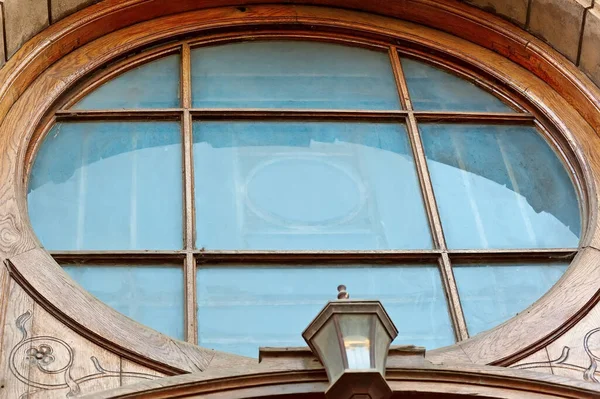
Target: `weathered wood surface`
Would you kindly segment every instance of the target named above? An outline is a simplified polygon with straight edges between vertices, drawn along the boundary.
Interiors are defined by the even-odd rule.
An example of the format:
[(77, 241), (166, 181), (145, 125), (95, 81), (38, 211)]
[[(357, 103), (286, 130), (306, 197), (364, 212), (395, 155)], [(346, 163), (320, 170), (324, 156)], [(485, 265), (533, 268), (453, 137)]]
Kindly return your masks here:
[[(426, 46), (449, 59), (460, 59), (491, 79), (505, 82), (494, 89), (501, 93), (517, 93), (538, 108), (529, 110), (536, 117), (556, 125), (555, 139), (558, 147), (573, 149), (565, 155), (576, 168), (579, 189), (585, 201), (586, 218), (589, 222), (584, 240), (584, 253), (594, 254), (592, 247), (598, 240), (596, 183), (600, 168), (595, 149), (600, 139), (589, 125), (573, 107), (547, 84), (500, 55), (447, 34), (397, 20), (348, 11), (296, 6), (254, 6), (243, 12), (232, 8), (214, 9), (171, 16), (133, 26), (106, 36), (72, 52), (45, 71), (23, 94), (15, 103), (0, 128), (0, 148), (7, 156), (3, 158), (1, 199), (0, 218), (8, 221), (2, 228), (0, 248), (11, 259), (15, 274), (22, 276), (46, 307), (60, 314), (61, 320), (96, 342), (136, 361), (156, 362), (153, 366), (166, 372), (205, 369), (213, 355), (192, 345), (179, 344), (146, 330), (135, 339), (139, 326), (102, 305), (93, 305), (95, 318), (87, 318), (80, 310), (94, 302), (65, 276), (55, 285), (50, 285), (38, 276), (60, 276), (57, 265), (39, 246), (26, 217), (26, 212), (23, 164), (27, 164), (27, 141), (34, 136), (35, 127), (56, 98), (63, 94), (83, 76), (115, 57), (152, 42), (176, 34), (195, 32), (199, 30), (234, 25), (259, 25), (263, 23), (297, 24), (299, 29), (305, 26), (325, 26), (329, 29), (345, 29), (350, 26), (358, 34), (382, 41), (385, 37)], [(461, 350), (471, 362), (509, 364), (534, 352), (578, 321), (577, 311), (588, 309), (596, 299), (595, 276), (587, 257), (579, 256), (570, 271), (558, 286), (571, 288), (572, 292), (566, 301), (559, 289), (553, 290), (528, 312), (528, 317), (521, 316), (489, 332), (461, 343)], [(194, 336), (195, 327), (189, 322), (193, 315), (192, 307), (188, 307), (188, 338)], [(56, 306), (64, 292), (78, 300)], [(432, 352), (430, 356), (444, 358), (443, 352), (455, 353), (455, 349), (443, 349)], [(187, 272), (188, 291), (193, 293), (193, 276)], [(455, 321), (464, 339), (464, 330), (458, 312)], [(107, 331), (106, 324), (119, 324), (119, 331)], [(553, 317), (546, 317), (549, 304), (555, 304)], [(207, 42), (215, 39), (209, 36), (204, 36)], [(35, 270), (30, 262), (39, 262)], [(587, 275), (585, 282), (578, 276)], [(451, 295), (453, 290), (450, 285), (447, 289)], [(157, 52), (170, 51), (160, 48)]]
[[(439, 57), (461, 60), (493, 81), (505, 82), (497, 86), (498, 94), (520, 96), (535, 105), (527, 112), (547, 124), (557, 126), (550, 134), (559, 148), (571, 148), (565, 156), (574, 166), (579, 190), (585, 200), (586, 230), (581, 250), (569, 271), (552, 291), (524, 313), (497, 328), (449, 348), (432, 351), (427, 357), (435, 363), (453, 361), (509, 365), (518, 361), (521, 369), (527, 359), (529, 363), (543, 361), (546, 349), (552, 362), (559, 347), (573, 345), (595, 328), (598, 318), (589, 311), (598, 300), (600, 245), (597, 189), (600, 176), (598, 90), (544, 45), (507, 24), (489, 22), (451, 2), (422, 0), (402, 2), (348, 2), (347, 7), (383, 8), (388, 13), (426, 24), (444, 23), (444, 29), (494, 50), (499, 54), (444, 33), (398, 20), (349, 11), (299, 6), (252, 6), (243, 11), (232, 7), (192, 12), (129, 26), (166, 12), (186, 11), (196, 2), (186, 1), (165, 3), (158, 0), (117, 2), (108, 0), (93, 9), (50, 28), (42, 39), (36, 38), (25, 46), (0, 73), (0, 154), (0, 257), (9, 258), (12, 275), (40, 305), (35, 304), (4, 271), (0, 272), (1, 297), (5, 305), (2, 356), (7, 357), (4, 347), (13, 347), (21, 339), (24, 320), (17, 327), (16, 320), (28, 311), (21, 306), (31, 304), (31, 322), (36, 323), (38, 315), (45, 323), (33, 325), (42, 333), (51, 334), (44, 326), (56, 317), (64, 325), (56, 331), (72, 330), (83, 338), (69, 338), (74, 345), (89, 341), (89, 348), (103, 348), (98, 358), (119, 370), (123, 363), (139, 362), (168, 374), (209, 369), (228, 375), (237, 366), (249, 368), (255, 361), (226, 354), (220, 354), (167, 338), (136, 323), (95, 300), (72, 281), (39, 245), (27, 219), (25, 196), (26, 166), (30, 152), (29, 139), (36, 136), (36, 127), (58, 99), (84, 76), (117, 57), (170, 36), (230, 26), (258, 27), (267, 24), (295, 24), (298, 29), (320, 27), (346, 34), (349, 29), (369, 41), (398, 41), (398, 46), (426, 46)], [(188, 339), (195, 337), (194, 308), (186, 309)], [(575, 366), (584, 367), (589, 351), (579, 349)], [(194, 111), (181, 109), (168, 116), (172, 118), (193, 116)], [(194, 291), (194, 273), (186, 273), (187, 293)], [(186, 225), (186, 243), (193, 246), (193, 227)], [(12, 394), (22, 393), (18, 380), (6, 388)], [(84, 374), (90, 371), (90, 364), (78, 364), (74, 370)], [(454, 317), (462, 338), (466, 336), (458, 312)], [(189, 251), (172, 255), (190, 262)], [(21, 364), (20, 373), (30, 375), (30, 366)], [(24, 299), (18, 303), (12, 303), (7, 295)], [(419, 12), (406, 6), (420, 4)], [(415, 119), (433, 117), (414, 113)], [(531, 69), (537, 77), (512, 61)], [(186, 204), (191, 203), (193, 193), (188, 193)], [(131, 7), (118, 13), (125, 2)], [(513, 117), (503, 116), (498, 122), (505, 122)], [(127, 25), (123, 30), (99, 37)], [(449, 285), (446, 291), (453, 295), (453, 288)], [(111, 381), (115, 376), (101, 379)]]
[(162, 373), (122, 358), (115, 354), (89, 341), (57, 320), (37, 303), (5, 272), (0, 277), (6, 277), (6, 297), (2, 298), (4, 306), (2, 316), (6, 322), (0, 343), (0, 399), (26, 398), (65, 398), (87, 394), (162, 377)]

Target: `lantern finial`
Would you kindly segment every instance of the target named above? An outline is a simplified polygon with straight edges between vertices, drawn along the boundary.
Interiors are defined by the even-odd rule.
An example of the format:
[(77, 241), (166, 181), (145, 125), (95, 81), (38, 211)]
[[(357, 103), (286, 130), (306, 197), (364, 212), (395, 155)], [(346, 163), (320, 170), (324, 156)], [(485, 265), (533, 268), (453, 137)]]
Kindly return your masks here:
[(349, 295), (347, 291), (347, 289), (345, 285), (339, 285), (337, 288), (338, 292), (337, 299), (340, 300), (345, 299), (349, 299)]

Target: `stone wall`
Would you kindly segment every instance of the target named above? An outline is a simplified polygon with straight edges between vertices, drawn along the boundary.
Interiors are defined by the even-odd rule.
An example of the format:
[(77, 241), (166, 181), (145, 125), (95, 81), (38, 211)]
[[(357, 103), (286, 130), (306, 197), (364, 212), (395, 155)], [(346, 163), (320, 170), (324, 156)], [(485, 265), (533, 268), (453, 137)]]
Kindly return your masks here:
[[(470, 4), (506, 18), (550, 44), (584, 72), (600, 87), (600, 0), (462, 0)], [(0, 0), (0, 66), (4, 64), (26, 41), (51, 24), (99, 0)]]

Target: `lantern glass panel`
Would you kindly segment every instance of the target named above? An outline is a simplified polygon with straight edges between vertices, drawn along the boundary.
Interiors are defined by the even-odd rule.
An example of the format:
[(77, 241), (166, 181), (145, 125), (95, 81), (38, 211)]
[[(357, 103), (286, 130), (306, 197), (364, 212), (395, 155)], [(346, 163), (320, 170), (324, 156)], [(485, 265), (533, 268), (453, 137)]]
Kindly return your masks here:
[(392, 340), (388, 333), (379, 319), (380, 318), (375, 317), (374, 324), (375, 333), (374, 336), (374, 356), (375, 368), (384, 375), (385, 366), (389, 348)]
[(325, 367), (330, 383), (336, 380), (340, 377), (344, 370), (344, 364), (342, 360), (342, 354), (340, 344), (339, 337), (334, 324), (333, 319), (329, 319), (316, 335), (313, 340), (313, 344), (316, 348), (318, 352), (318, 356)]
[(355, 370), (358, 369), (369, 369), (373, 366), (371, 360), (372, 331), (374, 320), (374, 315), (364, 314), (350, 314), (346, 315), (338, 315), (340, 331), (343, 339), (343, 344), (347, 359), (347, 369)]

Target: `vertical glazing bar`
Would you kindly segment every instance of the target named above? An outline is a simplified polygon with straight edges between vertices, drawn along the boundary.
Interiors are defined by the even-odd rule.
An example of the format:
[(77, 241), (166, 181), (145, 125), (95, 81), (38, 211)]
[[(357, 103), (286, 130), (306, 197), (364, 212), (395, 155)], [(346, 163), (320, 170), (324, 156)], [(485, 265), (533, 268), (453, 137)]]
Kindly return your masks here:
[(197, 324), (197, 314), (196, 309), (197, 305), (196, 286), (196, 262), (193, 253), (187, 252), (184, 268), (185, 274), (184, 281), (185, 287), (185, 333), (186, 341), (195, 344), (198, 342)]
[(183, 158), (184, 194), (184, 248), (186, 251), (186, 259), (184, 267), (185, 282), (185, 305), (186, 341), (197, 344), (196, 296), (196, 266), (193, 251), (195, 244), (195, 224), (193, 174), (193, 152), (192, 119), (189, 109), (191, 105), (191, 73), (190, 46), (186, 43), (182, 45), (181, 61), (182, 59), (181, 72), (181, 102), (184, 112), (182, 119), (183, 139), (183, 148), (184, 154)]
[(440, 217), (434, 194), (422, 141), (419, 132), (406, 81), (396, 47), (392, 45), (389, 50), (389, 54), (392, 67), (394, 73), (401, 102), (404, 107), (408, 112), (407, 127), (415, 161), (418, 176), (433, 239), (434, 245), (443, 251), (439, 264), (446, 296), (448, 300), (449, 309), (457, 341), (461, 341), (468, 338), (468, 332), (453, 273), (447, 250)]
[(444, 251), (439, 262), (440, 269), (442, 276), (444, 289), (448, 300), (452, 322), (454, 326), (456, 338), (459, 342), (470, 337), (469, 336), (466, 321), (460, 300), (457, 286), (448, 254)]

